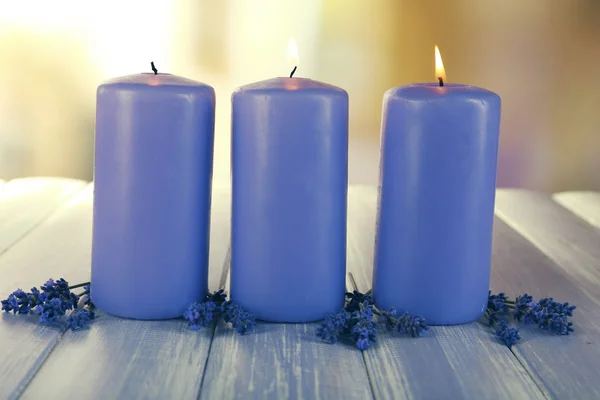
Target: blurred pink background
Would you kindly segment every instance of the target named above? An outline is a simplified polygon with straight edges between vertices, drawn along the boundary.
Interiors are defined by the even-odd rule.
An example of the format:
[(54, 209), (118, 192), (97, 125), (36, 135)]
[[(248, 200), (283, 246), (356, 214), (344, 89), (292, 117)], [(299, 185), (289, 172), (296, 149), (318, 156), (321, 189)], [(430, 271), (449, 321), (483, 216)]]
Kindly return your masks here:
[(229, 180), (229, 142), (230, 94), (236, 86), (290, 73), (284, 54), (289, 37), (295, 37), (299, 48), (300, 63), (296, 76), (308, 77), (340, 86), (350, 93), (350, 182), (376, 184), (382, 95), (390, 87), (416, 82), (434, 81), (434, 45), (439, 45), (447, 73), (447, 81), (477, 85), (497, 92), (503, 100), (498, 186), (522, 187), (549, 192), (577, 189), (600, 189), (600, 3), (596, 0), (480, 0), (475, 2), (468, 0), (311, 0), (295, 1), (263, 0), (144, 0), (85, 2), (74, 0), (30, 0), (0, 4), (0, 179), (34, 175), (60, 175), (92, 180), (95, 89), (101, 81), (115, 76), (148, 71), (153, 60), (160, 71), (181, 75), (211, 84), (217, 91), (215, 180)]

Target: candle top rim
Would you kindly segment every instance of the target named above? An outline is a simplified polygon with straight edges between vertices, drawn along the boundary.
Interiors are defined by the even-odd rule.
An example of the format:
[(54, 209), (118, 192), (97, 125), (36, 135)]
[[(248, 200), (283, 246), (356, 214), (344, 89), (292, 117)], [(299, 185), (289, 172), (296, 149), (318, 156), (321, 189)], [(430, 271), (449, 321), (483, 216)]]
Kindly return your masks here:
[(436, 83), (428, 82), (430, 83), (416, 83), (395, 87), (388, 90), (385, 94), (385, 98), (399, 98), (415, 100), (423, 99), (430, 100), (433, 98), (458, 97), (500, 97), (494, 92), (486, 89), (471, 85), (451, 83), (444, 83), (443, 87)]
[(314, 91), (318, 92), (323, 91), (342, 94), (347, 96), (347, 92), (342, 88), (326, 83), (307, 78), (295, 77), (278, 77), (247, 84), (239, 87), (235, 89), (234, 93), (258, 92), (267, 91), (279, 91), (283, 92), (306, 91)]
[(112, 78), (102, 83), (101, 86), (111, 86), (115, 85), (119, 86), (144, 87), (155, 87), (159, 88), (170, 87), (192, 88), (199, 89), (197, 88), (213, 89), (210, 85), (187, 78), (167, 73), (161, 73), (155, 74), (152, 72), (144, 72), (142, 73), (129, 75)]
[(488, 89), (481, 88), (473, 85), (448, 82), (444, 81), (444, 85), (440, 86), (439, 82), (420, 82), (403, 85), (394, 88), (394, 89), (398, 88), (417, 87), (429, 87), (452, 88), (468, 88), (486, 90)]

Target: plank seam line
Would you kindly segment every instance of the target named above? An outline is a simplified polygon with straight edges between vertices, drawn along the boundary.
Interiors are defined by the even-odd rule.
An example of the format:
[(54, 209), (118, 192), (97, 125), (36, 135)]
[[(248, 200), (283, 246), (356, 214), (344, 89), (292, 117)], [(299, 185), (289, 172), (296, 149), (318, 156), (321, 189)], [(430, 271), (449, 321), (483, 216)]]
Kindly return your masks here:
[[(519, 236), (536, 249), (549, 260), (559, 268), (562, 268), (553, 257), (538, 246), (518, 229), (518, 225), (512, 222), (513, 221), (501, 212), (496, 210), (494, 214)], [(536, 377), (532, 370), (528, 366), (517, 354), (511, 347), (509, 350), (528, 375), (537, 388), (546, 399), (552, 399), (552, 397), (542, 381)]]
[(555, 198), (556, 194), (554, 194), (549, 196), (549, 197), (553, 203), (554, 203), (571, 214), (578, 220), (585, 222), (585, 224), (590, 226), (596, 231), (600, 231), (600, 228), (591, 222), (589, 217), (587, 218), (574, 212), (573, 210), (567, 207), (561, 203)]
[[(38, 365), (34, 365), (32, 369), (28, 371), (23, 380), (19, 384), (14, 392), (9, 395), (9, 399), (18, 399), (24, 392), (48, 359), (62, 340), (66, 330), (61, 329), (61, 331), (56, 340), (49, 350), (42, 354), (42, 358)], [(3, 251), (0, 252), (0, 257), (1, 257), (19, 242), (27, 236), (43, 223), (62, 209), (67, 202), (82, 192), (86, 188), (89, 186), (90, 182), (86, 182), (78, 188), (74, 190), (68, 195), (63, 203), (59, 204), (49, 212), (46, 216), (41, 219)]]
[(72, 192), (66, 197), (64, 202), (58, 205), (52, 209), (42, 218), (29, 229), (16, 239), (3, 250), (0, 251), (0, 258), (5, 254), (19, 242), (26, 237), (38, 227), (46, 221), (64, 207), (67, 202), (82, 192), (91, 183), (87, 183), (83, 184), (78, 188)]
[[(200, 384), (199, 390), (197, 396), (198, 400), (201, 398), (202, 390), (203, 389), (210, 357), (218, 325), (218, 321), (215, 321), (212, 331), (211, 339), (207, 353), (207, 356), (204, 364), (203, 375)], [(219, 285), (219, 289), (224, 289), (229, 272), (230, 268), (231, 256), (231, 246), (229, 246), (225, 259), (223, 266), (223, 271), (220, 280)]]
[[(497, 217), (518, 235), (524, 239), (528, 243), (536, 249), (553, 263), (558, 268), (564, 272), (570, 277), (575, 277), (570, 272), (568, 266), (565, 266), (564, 262), (562, 261), (545, 248), (538, 246), (535, 242), (535, 235), (530, 233), (528, 230), (522, 228), (516, 220), (507, 216), (501, 211), (495, 210), (494, 215)], [(578, 287), (589, 299), (594, 299), (594, 297), (589, 291), (582, 287)], [(589, 224), (581, 218), (577, 217), (577, 221), (581, 221), (585, 224)], [(586, 250), (585, 254), (589, 254)], [(588, 272), (586, 269), (586, 275)]]
[(61, 331), (55, 342), (50, 349), (42, 358), (40, 363), (32, 368), (25, 376), (21, 383), (17, 387), (15, 391), (9, 395), (8, 400), (19, 399), (36, 376), (39, 371), (44, 365), (47, 360), (53, 353), (62, 340), (64, 335), (67, 330), (62, 328), (61, 327)]
[(536, 386), (544, 398), (551, 400), (553, 398), (541, 380), (537, 378), (533, 372), (528, 366), (518, 355), (513, 348), (509, 349), (517, 361), (522, 367)]
[[(374, 386), (369, 369), (368, 365), (367, 364), (366, 356), (364, 351), (361, 351), (361, 357), (363, 361), (363, 363), (364, 369), (368, 379), (369, 385), (371, 392), (371, 398), (375, 399), (376, 398), (375, 393)], [(348, 272), (348, 275), (352, 284), (353, 290), (358, 290), (358, 288), (355, 280), (353, 276), (352, 272)]]

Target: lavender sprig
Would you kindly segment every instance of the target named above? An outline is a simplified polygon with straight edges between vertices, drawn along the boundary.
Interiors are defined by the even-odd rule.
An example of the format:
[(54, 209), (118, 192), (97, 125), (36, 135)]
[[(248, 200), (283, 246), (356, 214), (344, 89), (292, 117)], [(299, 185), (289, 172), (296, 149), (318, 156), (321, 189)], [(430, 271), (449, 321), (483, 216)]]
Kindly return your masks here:
[(567, 303), (560, 303), (553, 300), (553, 298), (542, 298), (537, 302), (533, 301), (531, 296), (525, 294), (516, 298), (513, 318), (518, 321), (522, 321), (527, 324), (534, 323), (542, 330), (546, 330), (558, 335), (568, 335), (574, 331), (573, 324), (567, 319), (573, 316), (573, 311), (577, 308)]
[(488, 320), (488, 325), (494, 329), (494, 333), (496, 337), (508, 347), (510, 348), (514, 345), (516, 345), (521, 338), (520, 332), (517, 328), (509, 327), (507, 323), (503, 320), (499, 319), (498, 313), (498, 309), (494, 307), (490, 307), (490, 303), (488, 300), (488, 308), (486, 311), (485, 316)]
[(325, 318), (324, 322), (317, 328), (317, 336), (321, 338), (325, 341), (334, 344), (338, 341), (340, 336), (345, 333), (346, 328), (348, 325), (348, 321), (351, 317), (351, 313), (348, 313), (344, 308), (338, 312), (331, 314)]
[(203, 327), (206, 327), (213, 321), (215, 312), (218, 313), (217, 307), (214, 302), (207, 301), (200, 303), (192, 303), (184, 313), (183, 316), (188, 322), (188, 327), (192, 330), (198, 330)]
[[(85, 328), (91, 320), (95, 318), (95, 314), (93, 311), (94, 306), (89, 297), (89, 282), (71, 286), (68, 283), (65, 279), (61, 278), (55, 281), (51, 277), (44, 284), (40, 286), (41, 291), (34, 287), (28, 294), (21, 289), (18, 289), (9, 295), (7, 299), (1, 301), (3, 311), (21, 315), (34, 314), (38, 314), (40, 323), (44, 325), (54, 323), (60, 320), (66, 315), (67, 311), (73, 310), (66, 319), (67, 328), (73, 330), (79, 330)], [(85, 291), (78, 295), (70, 290), (84, 286)], [(84, 295), (87, 297), (82, 308), (78, 308), (79, 299)]]
[(428, 331), (429, 327), (424, 317), (407, 312), (403, 313), (399, 318), (396, 317), (397, 311), (394, 307), (389, 310), (380, 313), (385, 319), (385, 324), (388, 329), (397, 331), (402, 334), (407, 334), (413, 337), (423, 337)]
[(254, 330), (256, 324), (255, 317), (247, 311), (240, 306), (231, 302), (227, 302), (222, 315), (225, 322), (231, 324), (238, 334), (243, 335), (250, 332)]
[(502, 293), (494, 295), (489, 292), (487, 309), (485, 315), (488, 321), (488, 325), (496, 328), (495, 335), (498, 337), (509, 347), (517, 343), (521, 336), (516, 328), (509, 328), (507, 322), (499, 318), (507, 315), (512, 312), (513, 320), (527, 324), (535, 324), (542, 330), (549, 331), (558, 335), (568, 335), (574, 331), (572, 322), (568, 318), (573, 316), (573, 311), (577, 308), (567, 303), (562, 303), (556, 302), (551, 298), (543, 298), (536, 302), (531, 295), (526, 293), (517, 297), (515, 301), (510, 300)]
[(226, 300), (227, 295), (222, 289), (213, 293), (208, 293), (203, 302), (192, 303), (184, 313), (183, 316), (188, 322), (188, 327), (193, 330), (199, 330), (200, 328), (209, 326), (211, 322), (216, 321), (220, 318), (226, 322), (231, 324), (238, 334), (243, 335), (254, 330), (256, 324), (255, 317), (240, 306)]
[(374, 320), (374, 315), (384, 320), (387, 327), (400, 333), (418, 337), (423, 336), (428, 329), (425, 319), (419, 316), (407, 313), (397, 318), (395, 309), (381, 311), (375, 307), (370, 291), (364, 294), (357, 291), (346, 293), (346, 302), (343, 309), (326, 317), (324, 321), (317, 329), (316, 335), (325, 341), (334, 344), (342, 338), (350, 339), (358, 349), (362, 351), (368, 349), (377, 340), (377, 326)]
[(509, 327), (505, 321), (500, 321), (497, 325), (495, 333), (495, 336), (502, 340), (506, 345), (506, 346), (510, 348), (518, 342), (521, 338), (520, 332), (517, 328)]
[(78, 309), (73, 312), (67, 317), (67, 328), (73, 331), (84, 329), (87, 327), (91, 320), (95, 319), (95, 312), (91, 309)]
[(364, 300), (359, 306), (359, 310), (353, 312), (346, 329), (350, 331), (352, 339), (359, 350), (363, 351), (369, 348), (376, 340), (377, 335), (375, 322), (373, 322), (374, 310), (373, 304), (370, 304), (368, 300)]
[(18, 289), (9, 295), (7, 299), (1, 301), (2, 307), (2, 311), (8, 312), (12, 312), (15, 314), (29, 314), (33, 308), (42, 303), (39, 299), (40, 293), (38, 289), (34, 287), (31, 293), (26, 293), (22, 290)]

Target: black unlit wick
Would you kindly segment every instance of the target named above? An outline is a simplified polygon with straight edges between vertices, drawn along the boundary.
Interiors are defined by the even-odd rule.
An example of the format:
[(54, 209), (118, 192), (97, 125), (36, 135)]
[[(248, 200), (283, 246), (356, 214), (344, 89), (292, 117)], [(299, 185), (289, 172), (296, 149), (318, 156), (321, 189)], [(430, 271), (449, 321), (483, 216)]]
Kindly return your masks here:
[(151, 62), (151, 68), (153, 71), (155, 75), (157, 75), (157, 71), (158, 72), (154, 64), (154, 62)]
[(292, 78), (297, 68), (297, 66), (295, 66), (291, 72), (289, 77)]
[(444, 82), (442, 77), (440, 77), (438, 78), (439, 82), (439, 86), (443, 87), (444, 86)]

